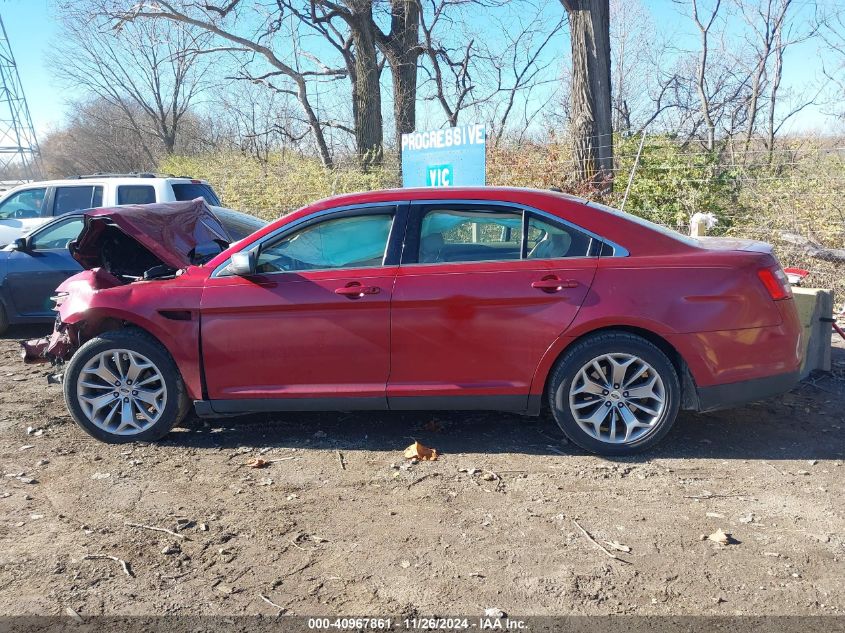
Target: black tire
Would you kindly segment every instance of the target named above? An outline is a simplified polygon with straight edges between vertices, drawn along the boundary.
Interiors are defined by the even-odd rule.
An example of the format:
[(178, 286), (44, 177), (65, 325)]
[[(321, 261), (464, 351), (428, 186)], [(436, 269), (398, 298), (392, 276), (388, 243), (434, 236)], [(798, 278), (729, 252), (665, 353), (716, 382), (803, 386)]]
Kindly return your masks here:
[[(77, 350), (68, 363), (63, 382), (65, 402), (75, 422), (88, 434), (101, 441), (114, 444), (158, 440), (168, 434), (172, 428), (185, 417), (190, 407), (190, 403), (181, 374), (169, 353), (157, 340), (145, 332), (132, 328), (106, 332), (88, 341)], [(81, 371), (90, 360), (99, 354), (115, 349), (124, 349), (143, 355), (153, 364), (160, 374), (168, 395), (160, 417), (149, 427), (138, 433), (131, 435), (117, 435), (95, 425), (85, 414), (77, 396), (77, 384)]]
[(4, 334), (8, 329), (9, 323), (6, 311), (4, 305), (0, 301), (0, 335)]
[[(608, 456), (628, 455), (644, 451), (654, 446), (668, 433), (677, 416), (681, 397), (681, 390), (677, 372), (666, 354), (652, 343), (634, 334), (623, 332), (607, 332), (590, 336), (575, 344), (563, 354), (554, 367), (549, 381), (548, 402), (556, 422), (563, 432), (571, 441), (587, 451)], [(636, 356), (650, 365), (663, 381), (665, 406), (655, 423), (639, 437), (635, 437), (629, 442), (615, 444), (595, 438), (582, 428), (576, 420), (569, 406), (570, 389), (580, 370), (593, 360), (606, 354), (627, 354)]]

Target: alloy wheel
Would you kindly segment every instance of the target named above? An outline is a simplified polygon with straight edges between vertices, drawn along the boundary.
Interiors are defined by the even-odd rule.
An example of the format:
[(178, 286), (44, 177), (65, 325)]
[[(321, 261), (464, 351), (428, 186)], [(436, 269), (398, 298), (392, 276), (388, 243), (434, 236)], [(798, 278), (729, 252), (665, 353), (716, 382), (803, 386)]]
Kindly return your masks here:
[(641, 439), (656, 427), (667, 407), (667, 397), (664, 383), (658, 372), (648, 363), (636, 355), (625, 353), (607, 353), (588, 361), (576, 374), (569, 389), (569, 408), (574, 419), (582, 430), (595, 439), (609, 444), (627, 444)]
[(77, 398), (83, 412), (90, 422), (107, 433), (125, 436), (139, 434), (154, 425), (161, 417), (167, 402), (167, 389), (161, 372), (146, 356), (127, 349), (115, 349), (103, 352), (91, 358), (80, 371), (76, 386)]

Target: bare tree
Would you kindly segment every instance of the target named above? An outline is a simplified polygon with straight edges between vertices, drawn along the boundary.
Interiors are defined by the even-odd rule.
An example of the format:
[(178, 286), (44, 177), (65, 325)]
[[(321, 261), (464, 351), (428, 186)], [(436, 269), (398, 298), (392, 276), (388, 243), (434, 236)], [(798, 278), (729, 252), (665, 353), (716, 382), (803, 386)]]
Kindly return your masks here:
[[(138, 106), (114, 103), (106, 98), (96, 98), (73, 104), (67, 124), (60, 129), (50, 131), (42, 141), (41, 146), (45, 172), (48, 177), (59, 178), (88, 173), (113, 172), (125, 173), (155, 169), (157, 163), (145, 146), (145, 133), (137, 127), (134, 121), (143, 116)], [(131, 116), (127, 114), (127, 109), (131, 111)]]
[(831, 114), (845, 121), (845, 9), (840, 9), (835, 11), (824, 20), (823, 27), (820, 31), (822, 43), (828, 58), (823, 67), (823, 74), (829, 83), (828, 90), (828, 98), (832, 107)]
[(668, 110), (680, 106), (674, 98), (679, 96), (680, 81), (672, 50), (672, 35), (656, 28), (653, 18), (642, 0), (610, 0), (610, 25), (613, 117), (613, 129), (617, 132), (627, 131), (638, 133), (659, 119)]
[[(158, 0), (148, 3), (142, 2), (132, 4), (128, 1), (103, 4), (103, 10), (119, 27), (145, 20), (165, 20), (186, 25), (209, 34), (221, 42), (219, 46), (203, 49), (197, 53), (227, 52), (242, 60), (239, 78), (263, 84), (277, 93), (293, 95), (300, 104), (323, 166), (330, 167), (334, 164), (324, 130), (324, 125), (312, 100), (309, 87), (311, 81), (317, 79), (335, 79), (346, 75), (346, 70), (326, 66), (313, 56), (298, 55), (289, 60), (290, 52), (280, 53), (273, 45), (274, 36), (282, 32), (283, 22), (278, 8), (269, 14), (259, 11), (259, 16), (247, 10), (240, 12), (241, 0), (229, 0), (224, 6), (217, 6), (209, 1), (201, 4), (184, 0)], [(252, 71), (257, 57), (270, 67), (266, 72)], [(282, 38), (288, 43), (299, 35), (295, 31), (284, 33)], [(303, 68), (303, 62), (307, 62), (307, 67)], [(256, 30), (255, 21), (260, 24)], [(280, 78), (285, 83), (277, 83)]]
[(490, 73), (491, 48), (483, 43), (484, 35), (474, 30), (478, 11), (487, 11), (487, 20), (491, 19), (494, 10), (506, 5), (506, 0), (422, 0), (422, 10), (420, 15), (421, 43), (424, 59), (422, 70), (428, 78), (423, 100), (438, 102), (451, 128), (457, 126), (463, 112), (474, 109), (491, 98), (490, 82), (484, 82), (484, 75)]
[(510, 29), (503, 23), (498, 23), (498, 29), (507, 34), (502, 49), (490, 49), (486, 44), (480, 57), (488, 68), (492, 69), (492, 75), (495, 79), (489, 94), (480, 101), (486, 105), (491, 138), (495, 146), (500, 142), (515, 115), (521, 117), (519, 136), (522, 136), (535, 118), (553, 98), (553, 94), (540, 98), (539, 104), (532, 105), (532, 96), (544, 86), (558, 83), (558, 76), (546, 72), (558, 64), (557, 56), (547, 57), (544, 52), (551, 50), (553, 39), (562, 32), (565, 23), (564, 19), (548, 24), (541, 5), (533, 12), (527, 11), (527, 7), (523, 7), (524, 16), (509, 18)]
[(575, 165), (581, 179), (597, 182), (613, 172), (613, 155), (611, 89), (611, 69), (609, 23), (609, 0), (561, 0), (569, 19), (572, 62), (571, 95), (571, 123), (574, 146)]
[(377, 28), (376, 33), (377, 41), (391, 69), (396, 140), (395, 144), (401, 165), (401, 134), (413, 132), (416, 127), (416, 107), (419, 58), (423, 50), (420, 41), (420, 25), (421, 9), (420, 0), (390, 0), (390, 29), (386, 33)]
[[(371, 0), (278, 0), (277, 4), (291, 12), (307, 27), (320, 34), (341, 56), (346, 67), (352, 90), (352, 127), (336, 121), (326, 122), (329, 126), (350, 132), (355, 138), (359, 159), (364, 166), (380, 164), (383, 154), (382, 96), (380, 79), (384, 61), (390, 65), (393, 88), (393, 100), (397, 148), (400, 146), (400, 135), (415, 129), (416, 113), (417, 60), (422, 50), (419, 44), (419, 0), (386, 0), (382, 3)], [(390, 29), (384, 32), (380, 25), (383, 17), (389, 19)], [(385, 16), (379, 11), (386, 5)]]
[(632, 129), (632, 118), (640, 100), (648, 94), (643, 88), (653, 74), (660, 71), (660, 66), (650, 66), (649, 59), (655, 35), (650, 22), (650, 16), (639, 0), (610, 0), (610, 27), (612, 86), (613, 127), (617, 131)]
[(116, 32), (111, 29), (108, 21), (94, 11), (89, 3), (63, 1), (57, 6), (63, 34), (52, 55), (57, 73), (67, 82), (87, 93), (89, 97), (104, 99), (121, 110), (125, 118), (136, 130), (137, 138), (150, 162), (154, 163), (160, 145), (165, 153), (172, 153), (176, 147), (183, 119), (208, 85), (205, 76), (207, 65), (195, 51), (205, 43), (205, 36), (181, 25), (144, 23), (128, 24)]
[(302, 118), (295, 98), (288, 94), (273, 92), (260, 85), (237, 82), (218, 95), (212, 103), (215, 114), (208, 124), (216, 145), (230, 147), (262, 162), (269, 161), (271, 153), (291, 149), (301, 150), (303, 141), (309, 134), (308, 122)]
[[(344, 0), (336, 3), (326, 0), (310, 0), (310, 19), (318, 25), (325, 25), (326, 31), (335, 34), (340, 32), (333, 22), (339, 20), (343, 22), (349, 33), (346, 60), (352, 66), (350, 76), (352, 80), (353, 128), (359, 160), (364, 167), (381, 164), (383, 155), (383, 128), (380, 79), (381, 71), (378, 55), (377, 33), (378, 27), (373, 18), (373, 0)], [(306, 14), (301, 11), (297, 14), (302, 17)]]
[(760, 107), (761, 95), (767, 82), (771, 57), (782, 59), (775, 46), (782, 47), (782, 33), (787, 12), (793, 0), (768, 0), (751, 2), (747, 0), (738, 0), (739, 7), (748, 25), (754, 34), (755, 54), (754, 66), (751, 72), (751, 83), (747, 109), (747, 125), (744, 143), (744, 149), (747, 155)]
[[(474, 36), (466, 31), (462, 22), (451, 15), (452, 9), (458, 9), (467, 4), (466, 0), (426, 0), (420, 15), (423, 51), (427, 62), (423, 67), (433, 85), (433, 93), (425, 100), (435, 100), (440, 104), (450, 127), (457, 127), (462, 111), (478, 104), (471, 97), (477, 86), (472, 76), (473, 65), (479, 53)], [(448, 43), (445, 38), (439, 38), (437, 34), (440, 29), (446, 33), (460, 33), (453, 44)]]
[[(710, 152), (716, 148), (717, 131), (731, 142), (727, 144), (733, 152), (733, 138), (746, 129), (749, 112), (748, 106), (753, 74), (748, 70), (754, 66), (752, 53), (742, 40), (729, 34), (726, 26), (728, 5), (722, 0), (673, 0), (684, 11), (688, 11), (698, 33), (698, 49), (680, 56), (677, 76), (681, 84), (689, 84), (696, 96), (697, 106), (697, 116), (687, 116), (687, 129), (685, 133), (691, 138), (700, 135), (703, 127), (704, 145)], [(682, 88), (681, 93), (689, 92), (686, 88)]]
[[(818, 29), (818, 22), (814, 19), (793, 20), (796, 7), (794, 0), (735, 0), (749, 28), (753, 63), (747, 107), (747, 116), (744, 146), (746, 154), (755, 131), (759, 114), (764, 107), (768, 107), (765, 140), (771, 154), (777, 129), (776, 112), (782, 79), (784, 53), (788, 47), (812, 37)], [(793, 109), (781, 123), (814, 101), (815, 97)], [(802, 5), (805, 10), (813, 3)]]
[(722, 0), (714, 0), (714, 4), (709, 11), (703, 12), (701, 8), (702, 0), (691, 0), (692, 18), (699, 32), (700, 38), (700, 49), (696, 73), (696, 87), (699, 97), (701, 114), (706, 130), (706, 143), (707, 149), (713, 151), (715, 144), (715, 136), (716, 124), (714, 119), (711, 88), (708, 84), (708, 75), (711, 40), (711, 32), (718, 16)]

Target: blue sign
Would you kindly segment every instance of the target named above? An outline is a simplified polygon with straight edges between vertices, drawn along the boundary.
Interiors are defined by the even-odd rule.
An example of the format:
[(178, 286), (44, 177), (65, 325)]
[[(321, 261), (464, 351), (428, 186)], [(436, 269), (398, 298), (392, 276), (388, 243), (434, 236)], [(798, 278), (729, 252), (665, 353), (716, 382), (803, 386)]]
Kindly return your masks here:
[(486, 135), (484, 125), (477, 124), (451, 128), (406, 134), (402, 134), (402, 175), (404, 187), (431, 187), (486, 186)]

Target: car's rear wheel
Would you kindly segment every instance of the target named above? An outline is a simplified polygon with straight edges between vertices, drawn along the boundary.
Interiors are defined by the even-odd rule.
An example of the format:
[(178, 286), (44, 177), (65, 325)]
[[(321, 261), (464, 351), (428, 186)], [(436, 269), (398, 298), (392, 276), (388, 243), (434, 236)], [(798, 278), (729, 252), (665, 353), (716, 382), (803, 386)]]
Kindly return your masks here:
[(64, 379), (64, 394), (66, 403), (73, 418), (87, 433), (104, 442), (115, 443), (156, 440), (166, 435), (187, 413), (189, 403), (182, 378), (172, 358), (160, 343), (142, 331), (129, 329), (107, 332), (85, 343), (71, 358)]
[(553, 371), (549, 385), (549, 403), (556, 421), (565, 434), (576, 444), (589, 451), (610, 456), (636, 453), (652, 447), (666, 435), (677, 416), (680, 400), (680, 386), (677, 372), (665, 353), (652, 343), (638, 336), (623, 332), (609, 332), (588, 337), (574, 345), (560, 358)]
[(4, 305), (0, 302), (0, 335), (5, 333), (9, 326), (8, 318), (5, 309)]

